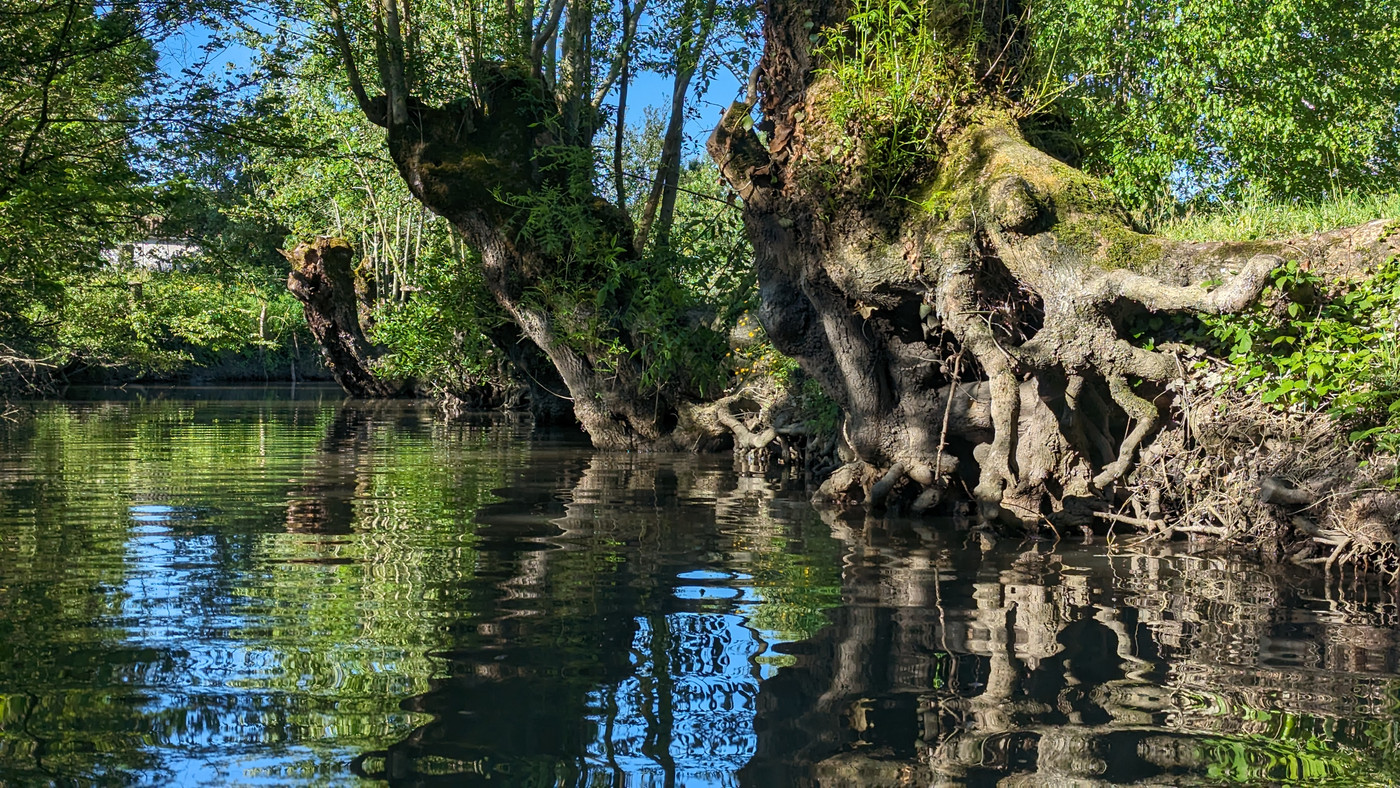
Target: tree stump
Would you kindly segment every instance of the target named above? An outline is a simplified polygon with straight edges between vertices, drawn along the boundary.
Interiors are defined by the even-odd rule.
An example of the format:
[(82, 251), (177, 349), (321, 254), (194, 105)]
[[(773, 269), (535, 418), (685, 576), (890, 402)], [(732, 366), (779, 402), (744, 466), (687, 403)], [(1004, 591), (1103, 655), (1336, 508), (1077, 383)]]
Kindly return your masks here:
[(373, 363), (383, 352), (366, 337), (360, 321), (360, 306), (356, 291), (353, 267), (354, 251), (347, 241), (337, 238), (319, 237), (312, 243), (302, 243), (290, 252), (282, 251), (292, 264), (287, 287), (302, 303), (306, 319), (312, 333), (322, 348), (323, 356), (336, 381), (350, 395), (356, 397), (392, 397), (405, 395), (411, 387), (404, 382), (378, 378), (373, 371)]

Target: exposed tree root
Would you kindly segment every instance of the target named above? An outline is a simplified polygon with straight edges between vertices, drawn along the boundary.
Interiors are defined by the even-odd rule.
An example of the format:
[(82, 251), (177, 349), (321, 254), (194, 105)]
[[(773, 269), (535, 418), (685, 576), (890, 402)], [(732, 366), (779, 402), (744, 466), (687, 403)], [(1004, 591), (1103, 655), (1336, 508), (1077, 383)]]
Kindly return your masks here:
[(758, 375), (743, 381), (731, 392), (713, 402), (685, 404), (680, 410), (681, 422), (676, 434), (685, 436), (690, 449), (716, 449), (728, 442), (734, 452), (737, 470), (752, 475), (766, 475), (776, 466), (787, 468), (799, 474), (810, 483), (826, 477), (835, 466), (833, 459), (837, 451), (837, 442), (833, 436), (820, 434), (810, 423), (790, 391), (769, 377)]
[[(1250, 307), (1284, 259), (1303, 259), (1320, 272), (1362, 269), (1397, 251), (1382, 227), (1370, 225), (1294, 241), (1189, 244), (1138, 233), (1099, 182), (1030, 146), (1012, 119), (992, 113), (947, 141), (936, 170), (908, 188), (908, 210), (862, 209), (860, 199), (815, 175), (803, 162), (833, 155), (831, 130), (821, 128), (823, 89), (818, 75), (788, 112), (765, 106), (765, 116), (788, 119), (774, 136), (790, 140), (782, 150), (764, 151), (743, 122), (750, 107), (736, 104), (710, 139), (710, 151), (745, 203), (765, 302), (758, 315), (777, 349), (796, 358), (847, 414), (841, 438), (851, 457), (824, 482), (815, 499), (820, 506), (944, 510), (966, 490), (981, 521), (998, 527), (1138, 531), (1155, 538), (1200, 534), (1283, 546), (1304, 506), (1276, 487), (1272, 504), (1259, 502), (1260, 481), (1282, 471), (1231, 477), (1226, 467), (1240, 452), (1228, 445), (1203, 445), (1187, 426), (1210, 399), (1186, 387), (1186, 373), (1175, 352), (1137, 346), (1125, 326), (1130, 315), (1145, 313), (1225, 314)], [(1327, 555), (1302, 555), (1337, 567), (1391, 539), (1375, 525), (1388, 508), (1368, 497), (1364, 514), (1348, 508), (1367, 481), (1332, 487), (1344, 504), (1310, 514)], [(1330, 466), (1337, 436), (1333, 428), (1325, 445), (1280, 444), (1293, 465)], [(1180, 485), (1180, 463), (1194, 461), (1232, 479), (1225, 490)], [(835, 218), (820, 205), (847, 205)]]

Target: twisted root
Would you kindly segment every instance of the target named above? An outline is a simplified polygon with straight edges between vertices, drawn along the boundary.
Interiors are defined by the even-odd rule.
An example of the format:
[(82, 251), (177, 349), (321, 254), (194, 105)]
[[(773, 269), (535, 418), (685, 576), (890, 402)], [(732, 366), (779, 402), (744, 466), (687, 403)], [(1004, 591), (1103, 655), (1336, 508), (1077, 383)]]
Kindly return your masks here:
[[(1042, 480), (1029, 477), (1017, 464), (1023, 405), (1022, 379), (1035, 379), (1041, 394), (1056, 387), (1049, 379), (1063, 379), (1062, 393), (1066, 406), (1057, 417), (1060, 435), (1085, 458), (1097, 453), (1100, 467), (1089, 482), (1094, 492), (1103, 493), (1118, 483), (1132, 470), (1138, 450), (1160, 425), (1162, 418), (1158, 406), (1135, 391), (1131, 379), (1160, 383), (1179, 378), (1184, 372), (1175, 356), (1134, 346), (1119, 336), (1110, 312), (1128, 301), (1152, 311), (1189, 311), (1217, 314), (1243, 309), (1259, 297), (1272, 271), (1284, 262), (1275, 255), (1256, 255), (1239, 274), (1214, 289), (1174, 286), (1141, 274), (1120, 270), (1102, 272), (1080, 287), (1055, 293), (1040, 293), (1045, 302), (1046, 328), (1018, 346), (996, 336), (989, 322), (981, 319), (975, 284), (975, 256), (969, 248), (959, 255), (963, 262), (945, 266), (936, 301), (942, 323), (989, 376), (993, 440), (976, 448), (981, 474), (974, 492), (983, 519), (992, 519), (1012, 509), (1021, 510), (1015, 520), (1037, 519), (1038, 513), (1012, 501)], [(1094, 399), (1103, 404), (1089, 378), (1102, 379), (1109, 398), (1133, 424), (1116, 448), (1108, 438), (1108, 425), (1091, 422), (1084, 406)]]

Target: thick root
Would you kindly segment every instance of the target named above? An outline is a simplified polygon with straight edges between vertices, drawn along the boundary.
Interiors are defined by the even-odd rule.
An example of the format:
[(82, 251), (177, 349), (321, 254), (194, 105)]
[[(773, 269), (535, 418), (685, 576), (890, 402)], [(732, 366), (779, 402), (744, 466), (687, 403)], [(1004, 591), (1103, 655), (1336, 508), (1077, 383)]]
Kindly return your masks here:
[(1093, 486), (1101, 490), (1118, 481), (1131, 468), (1137, 448), (1158, 424), (1160, 415), (1155, 405), (1135, 394), (1124, 377), (1120, 375), (1113, 375), (1108, 381), (1110, 396), (1135, 421), (1135, 425), (1125, 438), (1118, 450), (1118, 458), (1107, 465), (1101, 473), (1093, 479)]
[[(1082, 512), (1084, 504), (1069, 505), (1069, 498), (1099, 497), (1099, 512), (1113, 503), (1114, 489), (1132, 470), (1139, 450), (1162, 422), (1158, 406), (1134, 391), (1130, 378), (1162, 385), (1181, 378), (1183, 369), (1174, 356), (1137, 347), (1120, 337), (1114, 314), (1127, 302), (1154, 311), (1193, 311), (1217, 314), (1242, 309), (1258, 298), (1272, 271), (1283, 262), (1277, 255), (1254, 255), (1237, 275), (1210, 291), (1198, 287), (1173, 285), (1135, 271), (1120, 269), (1099, 273), (1073, 289), (1061, 275), (1054, 290), (1041, 289), (1046, 327), (1018, 345), (1006, 337), (999, 339), (979, 305), (974, 266), (989, 253), (985, 250), (952, 250), (952, 256), (967, 261), (950, 263), (950, 250), (944, 248), (939, 258), (945, 262), (936, 300), (942, 324), (981, 367), (990, 384), (993, 439), (975, 449), (980, 472), (974, 492), (983, 520), (1000, 519), (1032, 524), (1067, 508)], [(1020, 468), (1024, 441), (1022, 378), (1039, 381), (1040, 395), (1064, 402), (1055, 439), (1065, 445), (1059, 467)], [(1025, 274), (1030, 282), (1044, 278), (1044, 259), (1053, 258), (1059, 243), (1051, 233), (1018, 241), (1011, 232), (994, 227), (987, 229), (987, 242), (1014, 275)], [(1087, 460), (1099, 466), (1087, 485), (1079, 485), (1066, 470)], [(1081, 412), (1090, 402), (1097, 405), (1099, 420), (1086, 419)], [(1062, 490), (1057, 498), (1044, 483), (1054, 476)], [(1115, 447), (1109, 435), (1123, 435)], [(1127, 421), (1124, 433), (1114, 425)], [(1105, 387), (1107, 398), (1094, 390)]]
[(854, 461), (837, 468), (820, 486), (813, 497), (813, 504), (823, 509), (845, 509), (865, 504), (869, 499), (869, 492), (884, 476), (880, 471), (870, 464), (860, 461)]
[[(824, 118), (820, 98), (797, 91), (783, 98), (789, 112), (770, 113), (788, 144), (769, 148), (749, 129), (747, 103), (731, 109), (709, 144), (723, 175), (743, 198), (763, 299), (759, 316), (776, 348), (796, 358), (847, 415), (844, 437), (852, 452), (819, 493), (819, 503), (934, 511), (952, 489), (968, 489), (982, 520), (1033, 526), (1129, 527), (1156, 534), (1233, 534), (1247, 531), (1285, 501), (1236, 506), (1235, 499), (1258, 500), (1258, 477), (1247, 492), (1234, 480), (1228, 495), (1184, 496), (1178, 472), (1163, 476), (1155, 493), (1143, 484), (1172, 458), (1197, 456), (1192, 426), (1179, 418), (1185, 373), (1174, 354), (1136, 346), (1125, 332), (1127, 318), (1145, 312), (1231, 313), (1253, 304), (1284, 259), (1335, 264), (1339, 258), (1381, 261), (1400, 248), (1385, 227), (1374, 225), (1314, 237), (1321, 251), (1300, 240), (1187, 244), (1139, 233), (1105, 185), (1026, 143), (1015, 118), (991, 111), (943, 141), (936, 169), (905, 185), (904, 202), (869, 205), (812, 174), (810, 164), (838, 153), (806, 118)], [(1382, 538), (1354, 524), (1319, 557), (1340, 565), (1358, 545)], [(976, 391), (978, 420), (949, 418), (962, 387)], [(1241, 461), (1210, 447), (1210, 463)], [(743, 444), (755, 424), (729, 427)], [(955, 469), (942, 468), (944, 452), (956, 455)], [(1342, 527), (1324, 522), (1318, 533)], [(1224, 279), (1210, 290), (1199, 283)]]
[(744, 475), (760, 476), (768, 474), (777, 466), (806, 479), (810, 484), (824, 479), (841, 463), (837, 458), (839, 443), (837, 436), (819, 434), (813, 429), (789, 391), (768, 378), (754, 378), (737, 390), (713, 402), (684, 404), (678, 409), (681, 421), (676, 434), (685, 437), (677, 442), (689, 449), (717, 449), (727, 444), (732, 446), (737, 470)]

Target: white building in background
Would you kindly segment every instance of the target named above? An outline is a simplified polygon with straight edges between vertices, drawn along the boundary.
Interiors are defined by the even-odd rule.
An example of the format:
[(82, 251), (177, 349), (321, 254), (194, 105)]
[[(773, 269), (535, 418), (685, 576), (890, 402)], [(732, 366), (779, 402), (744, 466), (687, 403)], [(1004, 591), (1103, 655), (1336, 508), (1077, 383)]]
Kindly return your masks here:
[(195, 255), (202, 251), (199, 246), (183, 239), (171, 239), (151, 238), (146, 240), (122, 245), (101, 251), (102, 257), (111, 265), (134, 266), (159, 271), (172, 271), (182, 257)]

